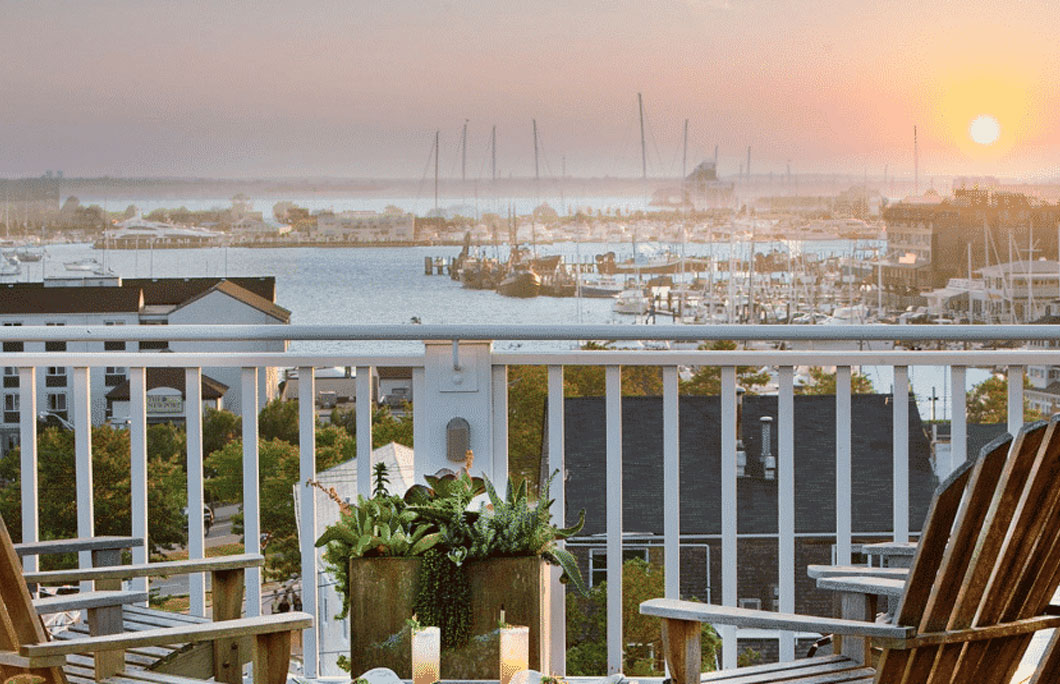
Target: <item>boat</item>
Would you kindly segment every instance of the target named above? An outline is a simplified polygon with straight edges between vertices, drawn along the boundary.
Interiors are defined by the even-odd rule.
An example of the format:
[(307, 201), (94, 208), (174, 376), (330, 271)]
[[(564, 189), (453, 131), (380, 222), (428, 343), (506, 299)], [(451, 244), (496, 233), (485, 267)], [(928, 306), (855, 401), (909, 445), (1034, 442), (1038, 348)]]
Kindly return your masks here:
[(17, 260), (13, 260), (9, 258), (0, 258), (0, 276), (16, 276), (20, 274), (21, 268)]
[(623, 290), (617, 297), (613, 305), (613, 311), (619, 314), (642, 315), (648, 313), (651, 305), (651, 300), (642, 289), (631, 289)]
[(80, 260), (65, 262), (64, 263), (65, 268), (70, 271), (84, 271), (97, 272), (102, 271), (103, 268), (99, 261), (93, 258), (85, 258)]
[(512, 297), (527, 298), (539, 296), (541, 290), (541, 277), (530, 268), (518, 268), (513, 270), (502, 279), (497, 288), (497, 292), (502, 295)]
[(612, 278), (602, 278), (595, 280), (586, 280), (582, 279), (579, 283), (579, 288), (580, 296), (591, 298), (614, 298), (626, 288), (625, 284), (618, 281)]
[(28, 249), (18, 249), (13, 252), (12, 256), (20, 262), (37, 262), (41, 261), (43, 257), (43, 253), (38, 251), (32, 251)]
[(223, 244), (225, 234), (194, 226), (184, 226), (172, 223), (147, 220), (138, 215), (118, 223), (104, 232), (104, 236), (94, 244), (95, 248), (111, 248), (166, 247), (203, 247)]

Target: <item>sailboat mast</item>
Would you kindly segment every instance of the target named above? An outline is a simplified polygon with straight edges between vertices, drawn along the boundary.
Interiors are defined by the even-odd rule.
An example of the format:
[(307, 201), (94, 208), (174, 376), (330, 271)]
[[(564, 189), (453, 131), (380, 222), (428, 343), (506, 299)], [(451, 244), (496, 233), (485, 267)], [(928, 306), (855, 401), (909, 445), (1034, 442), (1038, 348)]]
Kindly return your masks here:
[(535, 185), (539, 180), (539, 163), (538, 140), (537, 128), (536, 123), (536, 119), (532, 119), (533, 133), (534, 153)]
[(436, 130), (434, 149), (434, 208), (436, 212), (438, 210), (439, 182), (439, 151), (440, 131)]
[(495, 124), (492, 128), (491, 137), (491, 178), (494, 183), (496, 180), (496, 127)]
[(684, 121), (683, 146), (682, 163), (682, 178), (686, 177), (687, 169), (687, 157), (688, 135), (688, 121), (687, 117)]
[(466, 181), (466, 162), (467, 140), (467, 129), (468, 121), (466, 118), (463, 127), (461, 145), (462, 149), (461, 162), (461, 179), (462, 183)]
[(642, 94), (638, 92), (637, 94), (640, 126), (640, 132), (642, 152), (642, 179), (646, 180), (646, 150), (644, 126), (644, 119), (642, 98)]

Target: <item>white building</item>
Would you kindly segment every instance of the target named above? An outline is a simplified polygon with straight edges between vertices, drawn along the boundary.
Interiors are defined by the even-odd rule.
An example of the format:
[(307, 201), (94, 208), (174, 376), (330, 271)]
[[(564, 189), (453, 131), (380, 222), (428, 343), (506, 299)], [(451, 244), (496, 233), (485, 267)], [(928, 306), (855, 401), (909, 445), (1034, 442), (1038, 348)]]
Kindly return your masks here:
[(319, 237), (349, 242), (377, 243), (382, 242), (410, 242), (414, 240), (415, 219), (412, 214), (393, 212), (378, 213), (371, 211), (345, 211), (337, 213), (328, 211), (316, 214), (317, 223), (314, 234)]
[(986, 313), (989, 320), (1007, 323), (1026, 323), (1048, 314), (1049, 304), (1060, 294), (1060, 262), (1042, 259), (1034, 261), (1016, 261), (984, 267), (980, 271), (985, 284)]
[[(291, 313), (275, 304), (275, 278), (236, 278), (228, 280), (215, 278), (131, 279), (92, 277), (74, 286), (75, 279), (0, 285), (0, 325), (9, 326), (101, 326), (188, 324), (288, 324)], [(193, 352), (202, 351), (202, 344), (174, 342), (105, 342), (4, 342), (3, 352), (96, 352), (100, 351)], [(70, 420), (72, 371), (64, 366), (38, 368), (38, 411), (65, 420)], [(0, 452), (18, 443), (19, 435), (19, 380), (17, 367), (4, 365), (0, 416)], [(107, 394), (128, 381), (125, 367), (116, 366), (93, 370), (90, 375), (91, 410), (92, 422), (97, 425), (108, 419)], [(238, 413), (241, 405), (241, 368), (202, 368), (204, 376), (226, 387), (222, 405)], [(211, 343), (211, 351), (285, 351), (286, 341)], [(275, 368), (259, 370), (259, 405), (276, 397), (277, 380)], [(174, 383), (156, 384), (155, 391)]]

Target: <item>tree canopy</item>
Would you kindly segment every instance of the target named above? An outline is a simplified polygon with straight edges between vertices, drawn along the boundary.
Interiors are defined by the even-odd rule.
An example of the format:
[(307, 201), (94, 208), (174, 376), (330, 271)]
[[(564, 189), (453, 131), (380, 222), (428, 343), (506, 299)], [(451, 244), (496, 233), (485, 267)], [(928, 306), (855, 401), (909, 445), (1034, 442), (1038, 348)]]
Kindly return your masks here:
[[(967, 420), (971, 423), (986, 424), (1007, 423), (1008, 398), (1008, 381), (1006, 375), (998, 373), (992, 375), (976, 385), (966, 395)], [(1042, 418), (1040, 412), (1030, 408), (1029, 402), (1025, 397), (1023, 407), (1023, 413), (1024, 423)], [(1024, 388), (1031, 387), (1029, 379), (1024, 375)]]

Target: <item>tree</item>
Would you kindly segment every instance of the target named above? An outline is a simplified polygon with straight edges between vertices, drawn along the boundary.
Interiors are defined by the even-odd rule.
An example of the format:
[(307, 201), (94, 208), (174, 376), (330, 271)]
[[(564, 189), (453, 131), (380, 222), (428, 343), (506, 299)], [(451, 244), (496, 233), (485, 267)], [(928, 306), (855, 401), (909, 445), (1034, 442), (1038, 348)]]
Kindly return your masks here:
[(210, 407), (206, 409), (203, 420), (203, 455), (208, 455), (221, 448), (230, 442), (241, 437), (242, 427), (242, 421), (241, 417), (229, 411)]
[[(721, 391), (721, 368), (717, 366), (705, 366), (697, 369), (688, 380), (681, 381), (679, 390), (682, 395), (719, 395)], [(761, 367), (743, 366), (737, 366), (736, 372), (738, 385), (753, 393), (754, 388), (767, 384), (770, 378), (768, 372)], [(697, 349), (718, 351), (727, 350), (737, 350), (736, 342), (725, 340), (717, 340), (710, 344), (701, 344)]]
[(281, 440), (293, 445), (299, 444), (299, 413), (297, 400), (289, 401), (275, 399), (267, 404), (259, 413), (259, 440), (264, 441), (275, 439)]
[[(966, 396), (967, 419), (969, 423), (988, 424), (999, 424), (1007, 422), (1008, 399), (1008, 383), (1007, 376), (1003, 374), (994, 374), (975, 386)], [(1025, 422), (1042, 419), (1041, 412), (1031, 409), (1028, 400), (1024, 397), (1023, 408), (1023, 418)], [(1028, 378), (1024, 376), (1024, 388), (1030, 388), (1031, 384)]]
[[(623, 650), (623, 672), (628, 675), (647, 676), (662, 676), (664, 669), (662, 657), (663, 651), (658, 619), (641, 615), (638, 608), (641, 602), (664, 595), (664, 573), (662, 567), (639, 558), (624, 561), (622, 574), (623, 618), (623, 643), (629, 646)], [(566, 604), (568, 639), (567, 662), (568, 674), (574, 676), (598, 675), (607, 671), (606, 622), (606, 581), (591, 588), (587, 598), (568, 591)], [(704, 625), (701, 645), (702, 653), (701, 672), (714, 670), (715, 656), (721, 644), (720, 639), (710, 625)]]
[[(806, 395), (834, 395), (836, 391), (836, 373), (829, 373), (818, 367), (811, 367), (809, 371), (810, 383), (796, 388), (796, 393)], [(869, 394), (875, 390), (868, 376), (858, 371), (851, 371), (851, 393), (856, 394)]]
[[(148, 549), (154, 553), (186, 542), (186, 519), (183, 512), (186, 500), (186, 482), (182, 432), (170, 425), (154, 425), (148, 429)], [(74, 462), (74, 436), (72, 431), (51, 427), (38, 434), (39, 521), (41, 539), (53, 539), (77, 537), (77, 527), (76, 473)], [(92, 428), (93, 499), (95, 532), (99, 535), (131, 535), (130, 445), (128, 432), (105, 424)], [(0, 481), (7, 483), (0, 488), (0, 510), (13, 537), (21, 540), (20, 449), (10, 450), (0, 461)], [(44, 562), (61, 564), (74, 562), (73, 557), (48, 559)]]
[[(261, 531), (264, 536), (263, 550), (266, 558), (266, 576), (272, 579), (283, 580), (300, 574), (300, 554), (294, 505), (293, 488), (300, 478), (300, 455), (298, 446), (276, 437), (259, 441), (259, 486)], [(216, 475), (207, 482), (211, 494), (219, 500), (243, 503), (242, 471), (243, 453), (241, 440), (237, 439), (230, 442), (207, 457), (206, 464)], [(343, 430), (335, 425), (317, 428), (315, 460), (317, 470), (326, 469), (355, 456), (354, 440)], [(233, 532), (240, 535), (244, 534), (243, 513), (234, 516)]]

